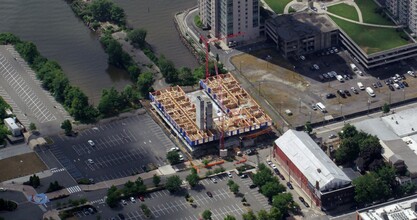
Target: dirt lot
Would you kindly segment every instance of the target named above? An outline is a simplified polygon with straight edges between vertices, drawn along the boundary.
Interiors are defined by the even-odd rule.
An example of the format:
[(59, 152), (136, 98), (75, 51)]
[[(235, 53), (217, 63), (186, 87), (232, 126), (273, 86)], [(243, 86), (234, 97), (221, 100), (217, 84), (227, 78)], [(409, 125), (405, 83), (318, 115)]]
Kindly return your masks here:
[[(405, 77), (409, 87), (392, 91), (386, 86), (383, 80), (397, 73), (404, 73), (405, 69), (414, 68), (409, 65), (403, 65), (403, 68), (398, 67), (398, 63), (369, 72), (365, 71), (365, 76), (356, 76), (350, 70), (348, 64), (345, 60), (349, 60), (349, 56), (344, 52), (322, 56), (317, 54), (306, 56), (306, 60), (286, 60), (274, 49), (265, 49), (233, 57), (231, 61), (240, 70), (242, 75), (250, 81), (253, 87), (293, 126), (303, 125), (307, 121), (317, 122), (323, 121), (325, 116), (338, 117), (371, 108), (376, 108), (384, 105), (384, 103), (392, 103), (415, 97), (417, 96), (417, 78)], [(321, 81), (319, 75), (335, 70), (340, 75), (349, 74), (354, 78), (341, 83), (335, 79)], [(376, 97), (372, 98), (365, 92), (358, 89), (357, 83), (360, 82), (366, 87), (370, 87), (379, 80), (383, 86), (375, 89)], [(327, 99), (325, 94), (332, 93), (336, 94), (338, 89), (349, 90), (353, 95), (346, 98), (342, 98), (338, 95), (332, 99)], [(326, 107), (328, 113), (324, 114), (317, 110), (313, 110), (312, 105), (318, 102), (322, 102)], [(359, 90), (359, 94), (353, 94), (349, 88), (354, 87)], [(320, 66), (320, 70), (312, 70), (311, 67), (314, 63)], [(294, 114), (290, 117), (284, 113), (287, 108)], [(380, 80), (376, 79), (380, 76)]]
[(35, 152), (29, 153), (16, 156), (0, 160), (0, 182), (7, 180), (12, 179), (23, 176), (30, 175), (43, 170), (47, 169), (44, 163), (39, 159)]

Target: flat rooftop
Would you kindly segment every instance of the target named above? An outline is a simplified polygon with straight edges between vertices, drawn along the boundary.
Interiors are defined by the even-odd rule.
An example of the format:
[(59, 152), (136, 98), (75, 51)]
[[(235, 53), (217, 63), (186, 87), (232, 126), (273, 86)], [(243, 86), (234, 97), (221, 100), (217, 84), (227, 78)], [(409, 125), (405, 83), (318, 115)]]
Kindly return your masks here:
[(324, 15), (314, 13), (310, 13), (300, 12), (301, 13), (287, 14), (278, 16), (267, 21), (271, 23), (275, 26), (276, 33), (285, 40), (290, 40), (302, 38), (305, 36), (310, 36), (317, 33), (324, 32), (329, 32), (338, 29), (336, 25), (329, 21), (327, 17)]
[[(396, 139), (398, 140), (382, 141), (381, 145), (384, 147), (383, 156), (389, 159), (393, 156), (398, 159), (403, 160), (404, 162), (407, 166), (408, 171), (413, 174), (417, 174), (417, 155), (415, 152), (408, 143), (410, 143), (409, 141), (400, 139)], [(388, 149), (385, 148), (386, 145)]]
[(384, 206), (380, 206), (376, 208), (368, 209), (357, 213), (362, 220), (400, 220), (417, 219), (417, 214), (415, 211), (415, 207), (413, 207), (414, 203), (417, 203), (417, 198), (414, 197), (410, 199), (388, 204)]
[(382, 117), (382, 119), (387, 126), (395, 133), (400, 137), (411, 136), (409, 135), (417, 134), (417, 108), (414, 108), (410, 109), (404, 110), (388, 116)]

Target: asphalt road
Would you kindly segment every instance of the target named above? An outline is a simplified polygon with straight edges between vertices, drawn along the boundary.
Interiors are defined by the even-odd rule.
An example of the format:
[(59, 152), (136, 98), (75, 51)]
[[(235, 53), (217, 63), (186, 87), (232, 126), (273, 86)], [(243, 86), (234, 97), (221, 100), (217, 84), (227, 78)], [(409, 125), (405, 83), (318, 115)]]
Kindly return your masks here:
[(38, 205), (36, 205), (28, 201), (26, 197), (21, 192), (11, 191), (7, 191), (5, 192), (0, 192), (0, 197), (4, 199), (13, 201), (17, 203), (18, 204), (18, 208), (14, 211), (10, 212), (2, 211), (0, 212), (0, 216), (4, 218), (4, 219), (23, 220), (27, 220), (28, 216), (39, 217), (38, 219), (40, 219), (43, 214), (43, 212)]
[[(79, 132), (78, 137), (57, 136), (53, 136), (54, 144), (50, 145), (50, 150), (74, 179), (78, 180), (82, 178), (92, 178), (97, 182), (129, 176), (135, 174), (144, 172), (144, 169), (149, 169), (149, 165), (160, 166), (165, 165), (165, 156), (168, 149), (174, 147), (174, 145), (157, 124), (152, 119), (148, 114), (143, 114), (121, 119), (111, 122), (98, 124), (94, 127)], [(94, 146), (90, 146), (88, 140), (94, 141)]]

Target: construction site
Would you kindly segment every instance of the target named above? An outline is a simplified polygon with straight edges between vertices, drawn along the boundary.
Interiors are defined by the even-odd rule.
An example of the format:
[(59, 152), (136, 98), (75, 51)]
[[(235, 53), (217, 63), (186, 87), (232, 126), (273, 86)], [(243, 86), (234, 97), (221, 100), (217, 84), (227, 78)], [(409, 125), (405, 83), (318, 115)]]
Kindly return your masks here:
[(271, 131), (272, 120), (240, 85), (236, 79), (230, 73), (209, 77), (200, 81), (200, 90), (189, 93), (185, 93), (180, 86), (166, 88), (149, 94), (151, 104), (158, 114), (181, 140), (191, 154), (196, 155), (201, 155), (205, 153), (217, 151), (222, 156), (230, 155), (231, 149), (254, 146), (258, 137)]

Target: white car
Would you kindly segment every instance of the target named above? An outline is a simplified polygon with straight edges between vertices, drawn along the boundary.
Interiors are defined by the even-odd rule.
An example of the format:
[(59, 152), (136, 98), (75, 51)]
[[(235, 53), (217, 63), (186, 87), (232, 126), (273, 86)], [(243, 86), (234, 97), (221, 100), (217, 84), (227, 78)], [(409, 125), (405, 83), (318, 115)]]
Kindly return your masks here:
[(229, 178), (233, 178), (232, 174), (229, 172), (227, 172), (227, 174)]
[(169, 151), (171, 152), (172, 151), (177, 151), (181, 150), (177, 147), (173, 147), (172, 148), (171, 147)]
[(130, 201), (133, 203), (136, 203), (136, 201), (134, 197), (130, 197)]
[(316, 70), (319, 70), (319, 66), (317, 64), (313, 64), (313, 68)]
[(217, 183), (217, 179), (214, 177), (212, 179), (211, 177), (211, 181), (214, 183)]
[(125, 200), (121, 200), (121, 202), (123, 205), (127, 205), (127, 202)]
[(93, 164), (95, 162), (91, 159), (86, 160), (89, 162), (87, 163)]
[(0, 188), (0, 192), (4, 192), (8, 190), (7, 189), (2, 187)]
[(95, 144), (92, 140), (88, 140), (88, 144), (92, 147), (96, 146), (95, 145)]
[(415, 71), (407, 71), (407, 74), (413, 77), (416, 77), (415, 73), (413, 72)]
[(277, 168), (275, 164), (272, 164), (271, 167), (275, 169), (276, 168)]
[(306, 59), (305, 56), (301, 55), (300, 58), (300, 59), (304, 61)]
[(271, 166), (272, 162), (269, 160), (267, 160), (267, 164)]
[(184, 158), (182, 154), (179, 154), (179, 157), (180, 161), (184, 161)]

